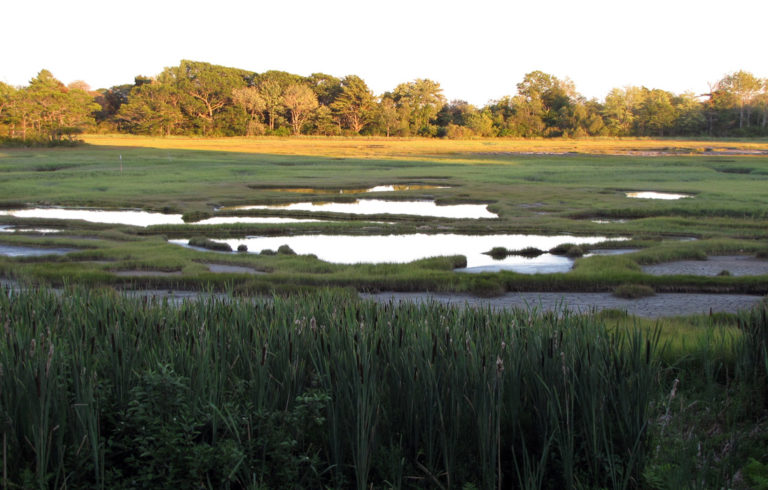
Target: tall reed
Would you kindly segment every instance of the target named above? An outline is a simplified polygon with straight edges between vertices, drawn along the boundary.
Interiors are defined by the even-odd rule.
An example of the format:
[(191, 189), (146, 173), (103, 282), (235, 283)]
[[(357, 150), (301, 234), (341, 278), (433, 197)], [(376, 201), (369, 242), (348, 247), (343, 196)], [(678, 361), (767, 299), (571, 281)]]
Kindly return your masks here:
[(59, 296), (42, 290), (1, 292), (0, 323), (4, 328), (0, 356), (0, 426), (8, 445), (8, 485), (109, 487), (125, 485), (128, 478), (158, 487), (200, 485), (211, 488), (310, 487), (368, 488), (372, 486), (459, 488), (468, 483), (481, 488), (567, 488), (589, 486), (624, 488), (637, 486), (645, 457), (648, 408), (658, 380), (657, 335), (611, 332), (596, 317), (569, 313), (453, 307), (439, 304), (379, 304), (333, 293), (265, 298), (207, 297), (174, 305), (165, 300), (129, 298), (107, 290), (72, 289)]

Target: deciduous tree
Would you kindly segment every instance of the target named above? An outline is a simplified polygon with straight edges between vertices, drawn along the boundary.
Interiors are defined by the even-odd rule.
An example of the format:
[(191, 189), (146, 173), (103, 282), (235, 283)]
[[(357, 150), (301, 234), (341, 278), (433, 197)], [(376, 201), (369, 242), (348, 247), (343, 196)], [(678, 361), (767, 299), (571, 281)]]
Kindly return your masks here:
[(234, 104), (244, 109), (249, 114), (249, 118), (246, 129), (246, 135), (250, 136), (258, 132), (258, 127), (260, 126), (262, 114), (266, 108), (266, 104), (257, 87), (250, 86), (233, 89), (232, 98)]
[(355, 133), (359, 133), (367, 123), (371, 121), (374, 116), (375, 100), (373, 94), (362, 79), (354, 75), (345, 76), (341, 83), (342, 90), (331, 106), (334, 112), (346, 123), (347, 127)]
[(288, 86), (285, 90), (283, 96), (284, 103), (290, 112), (291, 124), (293, 129), (294, 135), (300, 135), (302, 126), (313, 110), (318, 107), (318, 103), (317, 98), (313, 90), (307, 84), (301, 84), (295, 83)]

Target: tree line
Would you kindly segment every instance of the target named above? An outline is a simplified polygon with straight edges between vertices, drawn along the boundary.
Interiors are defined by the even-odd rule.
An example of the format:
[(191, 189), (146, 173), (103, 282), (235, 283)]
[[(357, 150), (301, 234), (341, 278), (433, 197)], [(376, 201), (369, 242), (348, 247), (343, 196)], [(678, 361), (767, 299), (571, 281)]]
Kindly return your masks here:
[(376, 97), (363, 79), (353, 74), (340, 78), (318, 72), (306, 77), (276, 70), (259, 73), (201, 62), (183, 60), (178, 66), (167, 68), (154, 77), (136, 76), (134, 83), (93, 91), (82, 81), (65, 85), (44, 69), (24, 87), (14, 87), (0, 82), (0, 137), (13, 140), (70, 141), (83, 131), (97, 131), (157, 135), (247, 136), (260, 135), (360, 135), (446, 137), (451, 138), (494, 137), (675, 136), (768, 136), (768, 81), (742, 70), (728, 75), (710, 86), (709, 94), (675, 94), (661, 89), (632, 86), (612, 89), (601, 102), (578, 94), (572, 81), (539, 71), (530, 72), (516, 85), (516, 95), (501, 97), (480, 108), (461, 100), (447, 101), (438, 82), (422, 78), (404, 83)]

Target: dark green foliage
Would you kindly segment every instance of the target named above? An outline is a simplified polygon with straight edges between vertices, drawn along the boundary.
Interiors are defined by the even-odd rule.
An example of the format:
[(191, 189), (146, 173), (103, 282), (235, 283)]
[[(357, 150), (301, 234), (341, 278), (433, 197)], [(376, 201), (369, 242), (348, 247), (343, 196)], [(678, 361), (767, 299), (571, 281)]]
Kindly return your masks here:
[(750, 487), (754, 490), (764, 490), (768, 489), (768, 464), (762, 463), (751, 457), (749, 463), (745, 466), (744, 470), (747, 480), (750, 484)]
[(536, 257), (545, 253), (545, 252), (535, 247), (528, 247), (523, 249), (508, 252), (509, 255), (518, 255), (526, 257), (532, 257), (530, 258)]
[(501, 260), (507, 257), (509, 251), (504, 247), (494, 247), (489, 251), (484, 253), (496, 260)]
[(277, 250), (277, 254), (282, 255), (296, 255), (295, 251), (294, 251), (287, 245), (280, 245)]
[(630, 488), (639, 480), (648, 452), (646, 429), (659, 368), (654, 335), (612, 332), (594, 318), (562, 312), (541, 314), (534, 311), (493, 311), (428, 304), (379, 305), (343, 295), (301, 293), (273, 300), (212, 298), (175, 305), (163, 301), (127, 299), (112, 292), (79, 289), (59, 296), (42, 291), (1, 291), (0, 306), (1, 335), (0, 426), (8, 445), (9, 486), (67, 487), (150, 488), (355, 488), (403, 486), (417, 479), (445, 487), (525, 487), (564, 488), (577, 481), (592, 487)]
[(241, 245), (238, 245), (237, 250), (239, 252), (247, 252), (248, 250), (248, 249), (247, 245), (243, 244), (239, 244)]
[(583, 256), (585, 252), (584, 247), (570, 243), (566, 243), (558, 245), (550, 250), (549, 253), (556, 255), (564, 255), (570, 258), (577, 258)]
[(200, 221), (206, 219), (210, 218), (213, 216), (211, 213), (202, 211), (190, 211), (192, 212), (187, 212), (182, 215), (182, 220), (186, 223), (192, 223)]
[(230, 252), (233, 250), (229, 244), (215, 241), (207, 238), (201, 237), (195, 237), (188, 240), (190, 241), (187, 243), (191, 246), (203, 248), (210, 250), (218, 251), (223, 252)]

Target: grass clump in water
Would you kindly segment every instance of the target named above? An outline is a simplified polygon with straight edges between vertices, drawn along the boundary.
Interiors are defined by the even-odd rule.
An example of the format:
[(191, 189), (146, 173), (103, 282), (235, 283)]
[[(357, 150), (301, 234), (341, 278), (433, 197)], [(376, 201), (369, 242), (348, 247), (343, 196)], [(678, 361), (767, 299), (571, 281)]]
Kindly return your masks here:
[(229, 244), (215, 241), (207, 238), (201, 237), (195, 237), (190, 239), (188, 243), (190, 246), (204, 248), (210, 250), (224, 252), (230, 252), (233, 250)]
[(190, 211), (182, 214), (182, 220), (186, 223), (192, 223), (200, 221), (211, 218), (213, 216), (211, 213), (203, 211)]
[(653, 288), (645, 285), (631, 284), (623, 284), (614, 289), (613, 295), (620, 298), (629, 299), (637, 299), (654, 296), (656, 294)]
[(286, 244), (285, 244), (278, 247), (277, 252), (278, 255), (297, 255), (295, 251), (292, 249)]
[(489, 251), (483, 253), (490, 256), (495, 260), (501, 260), (507, 257), (509, 251), (504, 247), (494, 247)]
[(562, 255), (566, 256), (570, 258), (575, 258), (582, 257), (585, 253), (585, 249), (581, 246), (569, 243), (565, 243), (552, 248), (549, 252), (554, 255)]

